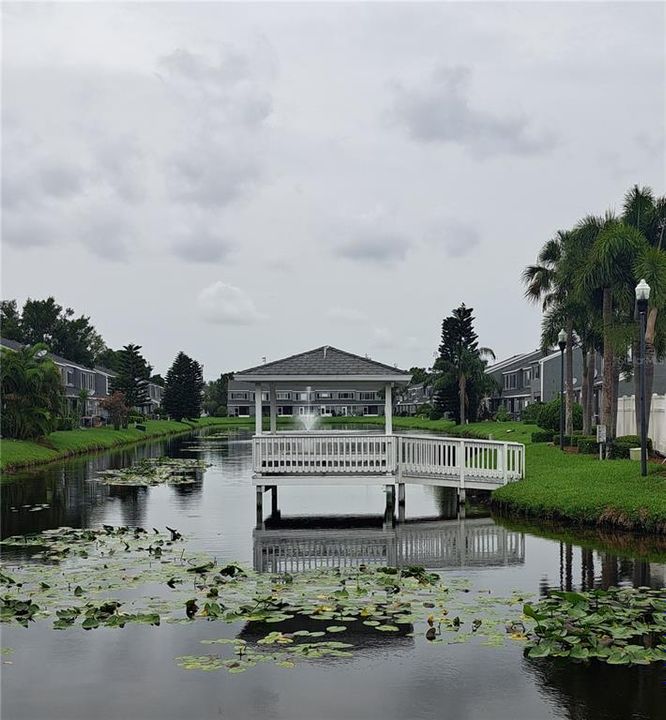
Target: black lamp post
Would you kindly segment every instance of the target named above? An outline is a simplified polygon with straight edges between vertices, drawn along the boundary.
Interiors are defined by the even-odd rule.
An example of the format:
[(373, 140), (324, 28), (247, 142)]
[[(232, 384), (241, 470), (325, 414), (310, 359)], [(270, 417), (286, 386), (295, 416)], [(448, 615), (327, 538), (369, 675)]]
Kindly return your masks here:
[(639, 415), (641, 454), (641, 476), (647, 476), (647, 429), (646, 412), (645, 389), (645, 344), (646, 318), (648, 303), (650, 292), (650, 286), (646, 283), (645, 279), (641, 279), (635, 289), (636, 301), (639, 319), (640, 335), (639, 376), (639, 390), (640, 394), (639, 403)]
[(561, 385), (560, 400), (560, 449), (564, 450), (564, 351), (566, 346), (567, 334), (563, 328), (558, 335), (558, 343), (561, 353), (561, 380), (560, 387)]

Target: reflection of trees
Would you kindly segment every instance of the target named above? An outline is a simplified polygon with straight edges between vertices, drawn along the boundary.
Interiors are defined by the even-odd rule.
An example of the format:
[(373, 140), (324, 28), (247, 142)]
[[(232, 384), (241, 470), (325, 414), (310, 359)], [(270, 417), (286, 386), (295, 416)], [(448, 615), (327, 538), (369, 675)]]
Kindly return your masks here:
[(109, 486), (109, 497), (120, 500), (120, 509), (123, 525), (143, 527), (145, 520), (145, 515), (148, 492), (148, 488), (144, 487), (116, 485)]
[(204, 472), (200, 469), (193, 469), (179, 472), (184, 476), (195, 481), (192, 483), (176, 485), (172, 486), (176, 495), (185, 498), (192, 496), (201, 494), (203, 490), (203, 484)]
[(533, 674), (540, 688), (553, 698), (558, 708), (571, 720), (626, 720), (630, 718), (661, 718), (664, 714), (664, 683), (666, 676), (664, 669), (654, 665), (642, 667), (611, 666), (596, 662), (585, 665), (558, 660), (525, 660), (523, 662), (529, 673)]

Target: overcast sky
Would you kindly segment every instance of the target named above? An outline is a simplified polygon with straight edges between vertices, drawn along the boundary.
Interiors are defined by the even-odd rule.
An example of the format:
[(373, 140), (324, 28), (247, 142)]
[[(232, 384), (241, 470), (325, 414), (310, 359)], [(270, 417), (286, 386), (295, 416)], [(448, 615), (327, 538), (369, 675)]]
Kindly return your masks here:
[(632, 183), (647, 184), (664, 194), (665, 31), (663, 3), (224, 4), (206, 3), (3, 4), (2, 181), (2, 297), (19, 299), (49, 296), (89, 316), (111, 348), (138, 342), (157, 371), (164, 372), (180, 349), (204, 363), (207, 379), (326, 343), (403, 367), (431, 364), (443, 317), (462, 301), (474, 308), (480, 341), (502, 357), (538, 346), (540, 311), (524, 302), (520, 274), (544, 241), (585, 214), (617, 206)]

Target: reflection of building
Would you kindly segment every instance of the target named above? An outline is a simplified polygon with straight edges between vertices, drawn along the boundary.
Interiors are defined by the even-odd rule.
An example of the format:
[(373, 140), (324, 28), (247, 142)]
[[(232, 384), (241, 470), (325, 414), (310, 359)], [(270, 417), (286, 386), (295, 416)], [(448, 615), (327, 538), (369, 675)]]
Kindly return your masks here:
[(255, 570), (271, 572), (296, 571), (317, 567), (353, 566), (365, 563), (377, 563), (392, 566), (420, 565), (431, 568), (489, 567), (523, 564), (525, 552), (524, 535), (496, 525), (489, 518), (424, 521), (409, 521), (390, 527), (378, 521), (372, 526), (370, 518), (360, 527), (349, 518), (318, 519), (318, 527), (312, 527), (312, 518), (308, 522), (308, 526), (295, 520), (283, 522), (279, 520), (271, 522), (268, 529), (256, 528), (253, 533)]

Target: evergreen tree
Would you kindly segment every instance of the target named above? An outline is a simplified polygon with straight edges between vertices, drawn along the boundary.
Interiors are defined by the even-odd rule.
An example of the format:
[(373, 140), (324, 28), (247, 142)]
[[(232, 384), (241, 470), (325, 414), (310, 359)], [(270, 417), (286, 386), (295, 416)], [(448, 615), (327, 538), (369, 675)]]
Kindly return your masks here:
[(201, 414), (203, 391), (205, 384), (203, 378), (203, 366), (181, 351), (176, 357), (166, 376), (164, 393), (162, 403), (163, 408), (172, 419), (179, 420), (186, 418), (198, 418)]
[(118, 391), (123, 393), (126, 404), (131, 408), (140, 407), (148, 402), (148, 391), (147, 386), (152, 370), (140, 352), (141, 346), (130, 344), (117, 351), (118, 361), (116, 375), (111, 384), (112, 391)]
[(204, 390), (203, 404), (203, 408), (208, 415), (226, 416), (227, 407), (228, 385), (228, 381), (233, 377), (233, 373), (222, 373), (218, 379), (207, 383)]
[(473, 309), (462, 305), (453, 310), (451, 315), (443, 320), (441, 340), (438, 357), (433, 368), (438, 374), (436, 383), (437, 393), (434, 406), (439, 413), (451, 412), (458, 423), (463, 424), (468, 420), (475, 421), (482, 396), (487, 389), (488, 379), (485, 373), (487, 358), (495, 358), (491, 349), (479, 347), (477, 335), (473, 327)]

